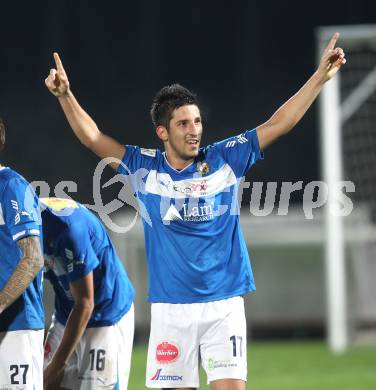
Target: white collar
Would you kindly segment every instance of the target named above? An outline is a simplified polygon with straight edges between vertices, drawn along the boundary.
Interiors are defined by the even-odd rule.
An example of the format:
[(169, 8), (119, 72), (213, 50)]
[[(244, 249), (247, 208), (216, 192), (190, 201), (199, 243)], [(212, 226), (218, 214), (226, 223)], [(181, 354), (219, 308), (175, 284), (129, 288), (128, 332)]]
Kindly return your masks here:
[(184, 171), (191, 166), (194, 162), (194, 161), (188, 165), (184, 168), (180, 170), (178, 170), (171, 165), (168, 161), (166, 156), (166, 152), (163, 152), (163, 155), (165, 160), (169, 167), (175, 171), (175, 172), (180, 173)]

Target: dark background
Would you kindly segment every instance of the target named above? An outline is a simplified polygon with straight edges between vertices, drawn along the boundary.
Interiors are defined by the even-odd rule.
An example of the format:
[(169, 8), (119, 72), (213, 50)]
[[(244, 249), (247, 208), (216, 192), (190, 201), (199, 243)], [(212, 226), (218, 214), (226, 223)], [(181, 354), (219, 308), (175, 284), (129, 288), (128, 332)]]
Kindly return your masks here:
[[(83, 203), (92, 202), (92, 175), (98, 160), (75, 139), (56, 100), (45, 87), (44, 80), (53, 64), (52, 51), (59, 51), (71, 82), (72, 89), (83, 106), (94, 118), (101, 130), (122, 142), (151, 148), (160, 147), (149, 116), (151, 101), (158, 88), (170, 83), (179, 82), (196, 92), (200, 98), (204, 119), (204, 145), (259, 125), (302, 85), (315, 69), (316, 52), (314, 29), (321, 25), (376, 23), (376, 1), (327, 1), (181, 1), (71, 1), (15, 1), (1, 4), (0, 35), (1, 40), (0, 83), (0, 113), (7, 125), (7, 148), (0, 160), (24, 175), (29, 181), (44, 180), (53, 188), (61, 180), (72, 180), (78, 183), (78, 194), (72, 196)], [(296, 131), (268, 149), (265, 160), (250, 172), (249, 180), (265, 181), (300, 180), (308, 181), (320, 179), (319, 136), (316, 104), (297, 127)], [(110, 189), (105, 196), (110, 197), (118, 191)]]

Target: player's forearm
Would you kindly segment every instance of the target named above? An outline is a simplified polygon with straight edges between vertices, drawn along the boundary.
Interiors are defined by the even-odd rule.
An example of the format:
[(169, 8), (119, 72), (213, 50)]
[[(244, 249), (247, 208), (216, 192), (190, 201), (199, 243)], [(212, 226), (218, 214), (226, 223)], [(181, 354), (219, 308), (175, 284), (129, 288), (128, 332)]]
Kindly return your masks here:
[(80, 105), (71, 91), (69, 90), (66, 95), (60, 96), (58, 99), (60, 104), (71, 127), (73, 131), (82, 144), (91, 149), (93, 144), (101, 137), (101, 133), (93, 119), (90, 117)]
[(41, 251), (39, 237), (29, 236), (18, 241), (17, 243), (22, 252), (22, 256), (15, 270), (3, 288), (0, 292), (0, 313), (12, 304), (26, 289), (42, 268), (44, 263)]
[[(58, 97), (60, 103), (69, 123), (75, 134), (81, 142), (100, 158), (115, 157), (119, 162), (123, 158), (125, 151), (125, 147), (112, 138), (101, 132), (94, 121), (81, 107), (70, 90), (67, 93)], [(110, 164), (115, 170), (118, 166), (118, 163), (117, 161)]]
[(270, 125), (274, 127), (277, 136), (285, 134), (291, 130), (300, 120), (315, 100), (324, 85), (325, 81), (316, 71), (300, 90), (278, 109), (268, 121)]
[(87, 300), (76, 304), (72, 310), (66, 324), (63, 336), (59, 346), (56, 351), (53, 357), (53, 363), (57, 363), (58, 367), (59, 366), (65, 365), (77, 346), (78, 343), (82, 336), (91, 317), (94, 306), (94, 304)]

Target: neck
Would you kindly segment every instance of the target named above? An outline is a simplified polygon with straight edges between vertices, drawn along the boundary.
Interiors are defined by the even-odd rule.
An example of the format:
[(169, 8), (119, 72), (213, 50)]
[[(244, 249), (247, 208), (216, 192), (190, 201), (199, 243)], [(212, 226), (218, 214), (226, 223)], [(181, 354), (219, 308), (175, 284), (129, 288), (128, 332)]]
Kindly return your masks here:
[(194, 158), (187, 160), (181, 158), (173, 155), (173, 153), (168, 153), (166, 150), (165, 152), (166, 158), (168, 162), (173, 168), (177, 170), (181, 170), (185, 168), (191, 164), (194, 160)]

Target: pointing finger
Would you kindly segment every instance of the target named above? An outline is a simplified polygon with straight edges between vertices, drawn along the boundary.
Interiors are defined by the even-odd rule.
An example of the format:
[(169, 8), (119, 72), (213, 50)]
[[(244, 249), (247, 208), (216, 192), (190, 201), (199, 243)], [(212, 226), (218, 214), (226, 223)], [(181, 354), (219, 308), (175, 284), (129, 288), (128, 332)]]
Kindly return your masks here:
[(332, 37), (329, 42), (325, 50), (325, 52), (327, 52), (334, 49), (336, 43), (339, 37), (339, 33), (337, 31)]
[(56, 66), (58, 72), (61, 72), (65, 74), (65, 71), (61, 60), (57, 52), (54, 52), (53, 54)]

